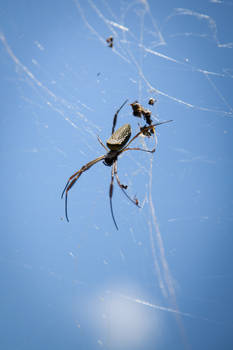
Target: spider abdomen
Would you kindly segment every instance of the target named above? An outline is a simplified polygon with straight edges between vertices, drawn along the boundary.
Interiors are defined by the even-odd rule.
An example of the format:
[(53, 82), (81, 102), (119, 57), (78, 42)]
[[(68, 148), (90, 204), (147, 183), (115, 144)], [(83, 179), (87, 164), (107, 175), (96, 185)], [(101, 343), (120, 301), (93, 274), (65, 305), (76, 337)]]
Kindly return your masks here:
[(130, 124), (126, 124), (124, 125), (115, 131), (107, 141), (107, 147), (111, 150), (119, 150), (123, 148), (130, 138), (131, 136), (131, 128)]

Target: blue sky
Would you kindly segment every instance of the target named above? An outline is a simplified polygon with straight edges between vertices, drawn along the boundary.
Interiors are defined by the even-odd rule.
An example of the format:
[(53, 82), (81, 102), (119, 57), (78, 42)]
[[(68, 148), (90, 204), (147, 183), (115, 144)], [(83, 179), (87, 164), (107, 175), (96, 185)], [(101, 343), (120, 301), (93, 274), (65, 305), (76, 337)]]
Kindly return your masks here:
[[(2, 349), (125, 349), (233, 349), (232, 325), (233, 299), (232, 248), (233, 200), (232, 196), (233, 96), (233, 1), (130, 1), (84, 0), (39, 2), (23, 0), (19, 2), (4, 2), (0, 9), (1, 137), (1, 178), (2, 190), (1, 213), (1, 328), (0, 341)], [(130, 196), (138, 198), (141, 208), (137, 208), (124, 196), (115, 181), (113, 207), (119, 231), (115, 227), (111, 217), (108, 198), (111, 170), (100, 162), (81, 176), (69, 192), (68, 205), (70, 223), (65, 221), (64, 202), (60, 197), (66, 182), (70, 176), (88, 162), (105, 153), (97, 139), (98, 134), (104, 142), (110, 137), (114, 113), (125, 100), (130, 100), (118, 115), (117, 127), (130, 122), (134, 136), (144, 121), (133, 117), (130, 103), (137, 100), (147, 109), (150, 96), (158, 101), (150, 107), (154, 121), (173, 119), (172, 123), (157, 127), (158, 148), (153, 155), (138, 151), (127, 152), (118, 159), (118, 173)], [(134, 142), (135, 147), (153, 147), (155, 140), (141, 137)], [(106, 38), (111, 35), (114, 39), (113, 49), (107, 47)]]

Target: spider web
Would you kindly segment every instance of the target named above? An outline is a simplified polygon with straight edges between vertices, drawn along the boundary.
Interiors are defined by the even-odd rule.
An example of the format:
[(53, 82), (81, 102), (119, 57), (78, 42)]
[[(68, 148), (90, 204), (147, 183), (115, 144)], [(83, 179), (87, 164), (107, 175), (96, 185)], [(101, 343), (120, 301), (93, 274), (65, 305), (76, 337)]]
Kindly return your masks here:
[[(3, 224), (2, 230), (10, 233), (9, 243), (5, 243), (1, 260), (13, 276), (19, 271), (29, 288), (35, 295), (31, 302), (34, 307), (36, 296), (41, 301), (46, 297), (48, 307), (43, 307), (43, 323), (53, 332), (63, 328), (63, 339), (70, 338), (70, 347), (124, 349), (177, 347), (182, 348), (209, 348), (215, 344), (220, 344), (223, 336), (230, 345), (232, 298), (229, 291), (232, 287), (231, 256), (229, 247), (232, 242), (229, 233), (232, 228), (232, 180), (228, 177), (232, 170), (232, 80), (233, 76), (232, 55), (232, 1), (204, 1), (182, 6), (167, 2), (138, 1), (74, 0), (57, 6), (42, 4), (28, 8), (17, 5), (5, 7), (1, 15), (3, 22), (0, 33), (4, 106), (2, 124), (4, 135), (2, 145), (2, 183), (7, 184), (3, 191), (5, 200), (3, 210), (5, 217), (14, 217)], [(143, 152), (126, 152), (118, 161), (118, 173), (122, 183), (128, 186), (128, 193), (139, 200), (141, 208), (136, 207), (124, 197), (115, 182), (113, 201), (114, 212), (120, 231), (116, 233), (110, 214), (108, 194), (111, 170), (100, 163), (84, 174), (69, 193), (69, 225), (64, 218), (64, 203), (58, 199), (68, 177), (89, 161), (105, 153), (97, 140), (98, 134), (104, 142), (111, 133), (113, 115), (127, 97), (130, 103), (119, 112), (117, 127), (129, 122), (135, 135), (144, 122), (133, 115), (129, 104), (136, 100), (152, 111), (153, 121), (173, 119), (173, 123), (159, 126), (156, 131), (158, 146), (155, 154), (151, 155)], [(140, 137), (134, 143), (135, 147), (154, 148), (155, 139)], [(34, 284), (36, 280), (46, 284), (45, 291), (37, 294)], [(113, 36), (113, 48), (107, 47), (106, 38)], [(149, 98), (155, 98), (154, 106), (148, 106)], [(205, 332), (204, 336), (197, 340), (194, 334)], [(22, 336), (26, 326), (19, 331), (18, 338)], [(229, 311), (224, 311), (223, 298)], [(48, 310), (53, 315), (47, 322)], [(64, 322), (57, 321), (62, 314)], [(9, 348), (9, 338), (4, 340)], [(4, 18), (11, 19), (7, 25)], [(34, 345), (35, 335), (30, 341)]]

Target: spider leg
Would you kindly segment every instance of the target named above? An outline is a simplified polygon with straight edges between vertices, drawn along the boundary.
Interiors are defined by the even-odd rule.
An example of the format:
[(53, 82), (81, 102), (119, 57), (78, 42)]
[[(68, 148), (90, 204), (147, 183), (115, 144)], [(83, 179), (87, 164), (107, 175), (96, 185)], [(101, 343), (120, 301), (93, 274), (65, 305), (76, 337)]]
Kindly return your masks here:
[(66, 184), (61, 196), (61, 200), (62, 199), (65, 192), (69, 184), (70, 180), (71, 179), (69, 179)]
[[(61, 198), (62, 199), (64, 194), (71, 182), (71, 180), (81, 172), (83, 167), (82, 168), (73, 174), (68, 180), (62, 193)], [(86, 166), (88, 164), (87, 162)]]
[(125, 190), (128, 187), (126, 186), (121, 184), (117, 171), (117, 161), (116, 161), (113, 166), (114, 166), (114, 174), (116, 178), (118, 184), (122, 191), (128, 199), (138, 207), (140, 208), (139, 203), (138, 205), (138, 200), (137, 202), (135, 198), (135, 200), (131, 198)]
[(141, 149), (143, 148), (134, 147), (136, 148), (127, 148), (122, 151), (133, 150), (138, 150), (146, 152), (153, 153), (155, 152), (155, 148), (151, 150)]
[(114, 216), (112, 204), (113, 189), (114, 187), (114, 166), (115, 162), (114, 162), (112, 167), (111, 176), (111, 181), (109, 189), (110, 206), (110, 207), (112, 218), (113, 220), (117, 230), (119, 230)]
[(85, 170), (81, 171), (83, 172), (80, 171), (80, 172), (68, 185), (65, 191), (65, 214), (67, 222), (69, 222), (68, 215), (67, 203), (68, 197), (68, 192), (78, 179)]
[(120, 107), (116, 112), (113, 119), (112, 134), (114, 133), (117, 120), (118, 113), (120, 112), (120, 111), (128, 101), (128, 98)]
[(108, 153), (109, 151), (109, 150), (104, 144), (98, 135), (97, 134), (97, 139), (102, 146), (102, 148), (103, 146)]
[[(63, 196), (67, 189), (68, 189), (68, 192), (70, 188), (71, 188), (76, 180), (71, 182), (72, 179), (77, 176), (81, 171), (82, 174), (83, 170), (83, 166), (82, 168), (72, 175), (68, 180), (64, 189), (62, 193), (61, 198), (63, 198)], [(86, 166), (88, 164), (87, 162)], [(69, 186), (69, 189), (68, 188)]]
[(129, 145), (140, 135), (144, 133), (144, 132), (149, 130), (152, 129), (157, 126), (165, 123), (171, 122), (174, 120), (166, 120), (168, 121), (164, 121), (153, 124), (145, 128), (136, 134), (126, 145), (121, 151), (122, 152), (127, 148), (128, 148)]
[(118, 185), (123, 189), (127, 189), (128, 187), (127, 185), (123, 185), (120, 181), (117, 171), (117, 159), (114, 164), (114, 174), (117, 180)]
[(65, 213), (67, 221), (69, 222), (68, 215), (67, 205), (68, 193), (69, 191), (81, 175), (82, 173), (86, 171), (95, 164), (100, 161), (104, 159), (105, 155), (103, 155), (89, 162), (76, 172), (69, 178), (63, 191), (61, 197), (62, 199), (65, 192)]

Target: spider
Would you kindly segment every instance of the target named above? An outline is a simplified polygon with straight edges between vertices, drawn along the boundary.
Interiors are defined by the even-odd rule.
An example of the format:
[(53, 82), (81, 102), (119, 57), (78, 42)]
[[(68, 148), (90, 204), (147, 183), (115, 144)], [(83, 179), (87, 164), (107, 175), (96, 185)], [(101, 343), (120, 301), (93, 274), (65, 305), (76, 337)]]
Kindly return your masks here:
[(99, 136), (97, 138), (102, 147), (106, 150), (107, 153), (89, 162), (83, 166), (69, 178), (62, 193), (61, 197), (62, 199), (65, 193), (65, 215), (68, 222), (69, 222), (67, 204), (68, 192), (73, 186), (82, 174), (84, 172), (91, 168), (95, 164), (102, 160), (105, 166), (112, 166), (111, 175), (111, 180), (109, 190), (109, 194), (111, 215), (116, 228), (118, 231), (118, 225), (117, 225), (113, 211), (112, 201), (114, 185), (114, 177), (116, 180), (118, 185), (123, 192), (129, 200), (139, 207), (139, 202), (137, 198), (131, 198), (126, 191), (127, 187), (126, 185), (121, 184), (117, 171), (117, 162), (119, 155), (127, 151), (134, 150), (142, 151), (151, 153), (155, 152), (155, 147), (151, 150), (147, 150), (142, 148), (137, 147), (131, 148), (129, 146), (138, 136), (144, 134), (145, 136), (145, 131), (148, 131), (157, 126), (166, 123), (173, 121), (169, 120), (155, 123), (155, 124), (145, 127), (141, 130), (134, 136), (130, 140), (131, 134), (131, 128), (130, 124), (125, 124), (115, 131), (117, 120), (118, 114), (120, 111), (128, 101), (127, 99), (120, 107), (116, 112), (113, 119), (112, 132), (110, 138), (106, 141), (107, 148), (103, 143)]

